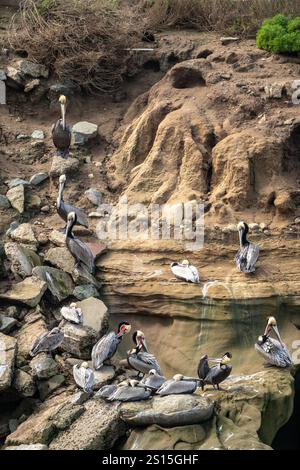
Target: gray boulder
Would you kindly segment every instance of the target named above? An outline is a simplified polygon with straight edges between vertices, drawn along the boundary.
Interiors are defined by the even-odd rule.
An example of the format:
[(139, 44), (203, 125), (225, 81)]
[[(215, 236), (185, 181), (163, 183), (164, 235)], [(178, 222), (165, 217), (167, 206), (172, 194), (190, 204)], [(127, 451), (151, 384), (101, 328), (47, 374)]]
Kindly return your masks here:
[(72, 294), (74, 287), (72, 279), (68, 274), (59, 270), (58, 269), (46, 266), (38, 266), (33, 269), (32, 274), (37, 278), (43, 281), (47, 284), (47, 287), (51, 293), (59, 302), (63, 300)]
[(2, 392), (10, 387), (12, 381), (17, 347), (17, 340), (9, 336), (0, 333), (0, 392)]

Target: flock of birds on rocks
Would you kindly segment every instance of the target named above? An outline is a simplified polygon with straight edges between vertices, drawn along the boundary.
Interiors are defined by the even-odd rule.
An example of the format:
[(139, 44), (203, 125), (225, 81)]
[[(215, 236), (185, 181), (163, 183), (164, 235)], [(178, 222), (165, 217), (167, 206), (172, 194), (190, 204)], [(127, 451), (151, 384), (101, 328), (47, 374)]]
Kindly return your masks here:
[[(220, 389), (220, 384), (230, 375), (232, 370), (231, 362), (232, 356), (229, 351), (219, 358), (208, 358), (207, 354), (200, 358), (197, 372), (199, 377), (188, 377), (178, 373), (170, 380), (166, 379), (155, 356), (149, 352), (144, 333), (139, 330), (134, 332), (132, 338), (134, 347), (127, 352), (127, 364), (129, 369), (137, 372), (136, 376), (117, 384), (106, 385), (99, 390), (96, 395), (109, 401), (132, 401), (145, 400), (155, 394), (162, 396), (174, 394), (193, 394), (199, 386), (203, 391), (206, 385), (212, 385), (214, 389)], [(131, 325), (126, 321), (119, 323), (117, 331), (112, 331), (101, 337), (93, 347), (91, 355), (91, 367), (87, 361), (73, 366), (73, 377), (78, 387), (89, 393), (93, 392), (95, 382), (94, 371), (100, 370), (103, 366), (108, 364), (115, 354), (124, 336), (131, 331)], [(76, 261), (76, 268), (83, 265), (91, 274), (94, 269), (94, 257), (88, 246), (79, 239), (74, 237), (72, 230), (75, 224), (88, 227), (87, 218), (84, 212), (65, 202), (63, 198), (63, 192), (67, 177), (63, 174), (59, 179), (59, 191), (57, 199), (57, 212), (66, 223), (65, 229), (66, 245)], [(255, 349), (266, 360), (268, 365), (284, 368), (292, 365), (292, 360), (289, 352), (282, 340), (274, 317), (269, 317), (264, 332), (255, 343)], [(246, 240), (249, 229), (245, 222), (240, 222), (237, 227), (239, 234), (240, 248), (235, 257), (235, 262), (239, 270), (244, 273), (251, 273), (255, 271), (255, 265), (259, 255), (259, 247)], [(65, 157), (68, 153), (71, 140), (71, 129), (66, 123), (66, 98), (62, 95), (59, 99), (61, 107), (61, 117), (52, 128), (53, 142), (60, 156)], [(64, 333), (58, 326), (38, 337), (31, 348), (31, 355), (35, 356), (41, 352), (46, 352), (50, 353), (59, 347), (64, 339)], [(180, 263), (171, 263), (171, 270), (176, 277), (187, 282), (200, 283), (198, 269), (185, 260)], [(77, 324), (81, 324), (83, 320), (83, 312), (73, 303), (68, 307), (62, 307), (61, 314), (65, 321)], [(278, 339), (273, 338), (269, 335), (274, 331)]]

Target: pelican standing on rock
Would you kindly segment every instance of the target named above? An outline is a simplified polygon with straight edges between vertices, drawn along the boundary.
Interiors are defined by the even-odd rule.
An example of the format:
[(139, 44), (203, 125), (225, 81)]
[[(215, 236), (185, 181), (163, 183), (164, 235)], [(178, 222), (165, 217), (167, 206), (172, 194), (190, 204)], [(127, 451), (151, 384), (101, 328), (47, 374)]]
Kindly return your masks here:
[(62, 342), (64, 338), (64, 333), (57, 326), (49, 332), (43, 334), (36, 339), (31, 348), (30, 353), (32, 357), (36, 356), (39, 352), (47, 352), (52, 351), (59, 347)]
[[(205, 355), (201, 357), (198, 368), (198, 374), (200, 381), (201, 388), (204, 390), (204, 385), (208, 384), (212, 385), (214, 389), (220, 390), (219, 384), (229, 377), (232, 370), (232, 367), (230, 363), (232, 357), (231, 353), (227, 352), (220, 358), (209, 358)], [(218, 363), (217, 365), (210, 367), (207, 361)]]
[(128, 352), (127, 359), (128, 365), (139, 373), (144, 375), (148, 373), (151, 369), (155, 369), (158, 374), (162, 375), (160, 367), (154, 355), (149, 353), (144, 334), (142, 331), (138, 330), (133, 335), (133, 340), (137, 347)]
[(129, 380), (120, 383), (117, 388), (107, 399), (109, 401), (120, 401), (124, 402), (145, 400), (149, 398), (152, 392), (146, 389), (140, 385), (139, 381), (135, 380)]
[[(255, 344), (255, 348), (258, 353), (266, 360), (268, 364), (283, 368), (288, 367), (292, 365), (292, 359), (289, 351), (286, 346), (282, 341), (277, 325), (276, 319), (273, 317), (269, 317), (267, 323), (263, 336), (260, 336)], [(271, 330), (273, 330), (277, 336), (278, 340), (270, 337)]]
[(66, 123), (66, 98), (63, 94), (59, 97), (59, 101), (61, 109), (61, 118), (57, 120), (57, 121), (52, 127), (52, 137), (53, 143), (57, 150), (57, 155), (64, 157), (68, 155), (71, 142), (71, 131), (70, 127)]
[(77, 217), (75, 212), (69, 212), (67, 220), (67, 225), (65, 235), (67, 248), (75, 259), (76, 261), (75, 269), (82, 265), (86, 267), (89, 273), (93, 273), (94, 269), (94, 256), (91, 251), (89, 247), (83, 242), (79, 239), (74, 237), (72, 231), (73, 227), (76, 223)]
[(157, 391), (156, 393), (161, 396), (165, 396), (173, 394), (192, 394), (196, 391), (198, 379), (192, 379), (184, 377), (182, 374), (175, 374), (172, 380), (167, 380)]
[(69, 307), (65, 306), (61, 308), (60, 312), (62, 316), (66, 321), (77, 324), (81, 324), (83, 321), (83, 314), (81, 309), (77, 307), (76, 303), (72, 302)]
[(95, 382), (94, 374), (93, 370), (89, 367), (87, 362), (83, 362), (80, 367), (79, 364), (77, 364), (73, 366), (73, 376), (75, 381), (78, 386), (86, 392), (88, 393), (92, 393)]
[(59, 190), (56, 203), (57, 212), (64, 221), (67, 222), (67, 217), (70, 212), (75, 212), (77, 217), (76, 222), (77, 224), (88, 228), (88, 220), (86, 214), (81, 210), (75, 207), (68, 203), (64, 202), (63, 198), (63, 194), (64, 188), (66, 181), (66, 175), (62, 174), (59, 179)]
[(170, 267), (172, 272), (178, 279), (194, 283), (198, 283), (200, 282), (199, 275), (198, 271), (196, 267), (190, 264), (188, 260), (183, 260), (181, 263), (173, 262)]
[(247, 239), (247, 235), (249, 231), (248, 225), (244, 222), (239, 222), (237, 226), (238, 232), (239, 232), (240, 248), (238, 252), (235, 257), (235, 261), (238, 268), (241, 272), (246, 273), (250, 273), (255, 272), (255, 265), (257, 261), (259, 254), (259, 246), (251, 243)]
[(122, 340), (124, 335), (129, 333), (131, 329), (131, 325), (126, 322), (121, 322), (118, 327), (117, 333), (113, 331), (103, 336), (94, 346), (92, 350), (92, 362), (94, 370), (99, 370), (103, 366), (104, 362), (112, 358), (116, 352), (119, 345)]

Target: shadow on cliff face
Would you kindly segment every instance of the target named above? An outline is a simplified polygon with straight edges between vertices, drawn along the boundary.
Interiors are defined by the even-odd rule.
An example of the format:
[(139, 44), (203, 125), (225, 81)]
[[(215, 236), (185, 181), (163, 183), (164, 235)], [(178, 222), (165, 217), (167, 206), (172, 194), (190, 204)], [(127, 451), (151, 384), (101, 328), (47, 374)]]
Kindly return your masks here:
[(294, 409), (293, 413), (291, 417), (287, 423), (278, 431), (275, 438), (272, 443), (273, 449), (278, 450), (300, 450), (300, 436), (299, 432), (300, 424), (300, 370), (296, 373), (295, 380), (295, 388)]

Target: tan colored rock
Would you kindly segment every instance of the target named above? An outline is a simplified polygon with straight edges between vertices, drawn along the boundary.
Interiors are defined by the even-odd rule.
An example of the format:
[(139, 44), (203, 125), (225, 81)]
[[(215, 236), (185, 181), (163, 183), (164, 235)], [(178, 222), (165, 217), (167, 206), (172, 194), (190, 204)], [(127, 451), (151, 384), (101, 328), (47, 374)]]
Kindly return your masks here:
[(17, 186), (12, 188), (7, 191), (6, 196), (10, 203), (12, 207), (18, 211), (21, 215), (24, 211), (25, 195), (24, 191), (24, 187), (23, 185), (19, 185)]
[(36, 386), (34, 380), (31, 375), (20, 369), (16, 369), (14, 376), (13, 386), (18, 392), (21, 396), (26, 397), (31, 397), (35, 394), (36, 390)]
[(32, 277), (28, 277), (23, 281), (19, 283), (14, 284), (11, 289), (4, 293), (0, 293), (0, 299), (2, 299), (11, 302), (21, 303), (26, 305), (30, 307), (34, 307), (38, 304), (47, 288), (47, 284), (43, 281)]
[(83, 325), (92, 328), (98, 334), (96, 335), (102, 336), (107, 331), (108, 325), (108, 310), (105, 304), (99, 299), (91, 297), (78, 302), (77, 301), (77, 306), (82, 310), (83, 316)]
[(36, 338), (43, 334), (47, 332), (48, 330), (45, 323), (41, 318), (37, 318), (37, 320), (32, 322), (26, 323), (21, 327), (17, 334), (18, 347), (17, 358), (17, 362), (19, 366), (22, 366), (29, 357), (29, 353), (34, 342)]
[(53, 266), (71, 274), (73, 272), (75, 264), (74, 258), (66, 247), (57, 247), (53, 248), (50, 248), (45, 254), (44, 260)]
[(54, 245), (61, 247), (65, 247), (66, 245), (65, 239), (65, 235), (64, 233), (57, 230), (53, 230), (50, 232), (49, 239)]
[(289, 214), (295, 210), (295, 206), (291, 196), (289, 192), (288, 191), (284, 191), (279, 193), (276, 197), (274, 201), (275, 206), (281, 214)]
[(24, 224), (20, 224), (11, 234), (12, 239), (24, 244), (30, 244), (34, 245), (38, 243), (37, 242), (35, 235), (31, 226), (29, 223), (22, 223)]
[(24, 278), (31, 275), (33, 267), (37, 266), (42, 264), (39, 256), (33, 251), (27, 248), (16, 243), (5, 243), (5, 253), (11, 264), (10, 268), (13, 273), (18, 275)]
[(50, 171), (50, 175), (53, 177), (58, 177), (63, 174), (69, 174), (75, 172), (78, 168), (80, 164), (79, 160), (71, 157), (65, 158), (58, 156), (54, 156), (52, 161), (52, 165)]
[(11, 384), (13, 376), (14, 366), (17, 349), (17, 340), (9, 336), (0, 333), (0, 392), (1, 392), (9, 388)]

